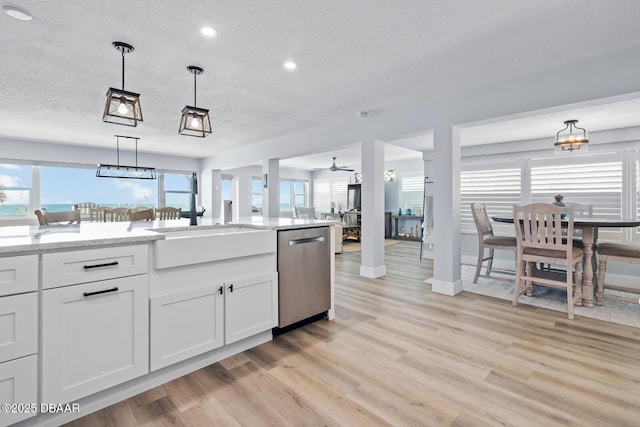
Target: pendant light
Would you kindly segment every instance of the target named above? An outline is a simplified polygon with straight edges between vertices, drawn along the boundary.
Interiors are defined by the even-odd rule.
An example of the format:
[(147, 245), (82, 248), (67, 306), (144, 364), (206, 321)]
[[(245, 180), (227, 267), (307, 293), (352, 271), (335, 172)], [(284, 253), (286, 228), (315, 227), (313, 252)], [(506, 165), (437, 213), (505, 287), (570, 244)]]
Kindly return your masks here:
[(138, 123), (143, 121), (143, 118), (140, 103), (140, 94), (124, 90), (125, 76), (125, 54), (133, 52), (135, 48), (131, 45), (123, 42), (113, 42), (112, 44), (115, 49), (121, 53), (122, 57), (122, 89), (118, 89), (110, 87), (106, 95), (107, 96), (106, 103), (103, 115), (103, 122), (116, 124), (135, 127)]
[[(116, 178), (135, 179), (156, 179), (156, 175), (155, 168), (138, 166), (137, 161), (137, 145), (140, 138), (120, 135), (113, 135), (116, 137), (117, 149), (117, 164), (99, 164), (96, 173), (96, 177)], [(119, 138), (131, 139), (135, 140), (135, 166), (120, 165), (119, 158)]]
[(208, 109), (198, 108), (196, 102), (197, 91), (196, 82), (197, 76), (205, 72), (202, 68), (195, 66), (188, 66), (187, 69), (194, 77), (194, 102), (193, 106), (186, 106), (183, 108), (179, 130), (179, 134), (182, 135), (198, 137), (204, 138), (212, 132)]
[(588, 151), (588, 139), (586, 130), (577, 126), (578, 120), (568, 120), (564, 122), (565, 128), (557, 132), (554, 146), (556, 151), (559, 152), (567, 151), (572, 152), (575, 150), (579, 150)]

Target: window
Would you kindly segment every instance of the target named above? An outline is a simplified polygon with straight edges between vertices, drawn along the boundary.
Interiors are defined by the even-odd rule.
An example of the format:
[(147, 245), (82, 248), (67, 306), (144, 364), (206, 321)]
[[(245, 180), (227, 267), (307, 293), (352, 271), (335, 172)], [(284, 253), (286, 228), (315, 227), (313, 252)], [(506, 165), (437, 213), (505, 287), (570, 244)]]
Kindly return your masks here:
[[(521, 168), (517, 166), (517, 161), (503, 163), (463, 165), (460, 178), (460, 188), (461, 232), (475, 232), (476, 230), (470, 207), (471, 203), (476, 202), (485, 203), (489, 216), (512, 216), (513, 204), (521, 204)], [(514, 233), (513, 225), (504, 226), (495, 224), (496, 232), (501, 228), (500, 233)]]
[(287, 211), (293, 211), (293, 207), (307, 207), (307, 196), (308, 182), (300, 180), (280, 180), (280, 212)]
[(113, 207), (124, 206), (130, 207), (137, 206), (157, 206), (158, 194), (158, 182), (154, 180), (119, 179), (99, 178), (95, 177), (95, 169), (41, 166), (40, 170), (41, 192), (41, 207), (50, 211), (63, 211), (73, 209), (74, 204), (82, 202), (94, 202), (100, 205)]
[(28, 165), (6, 164), (0, 164), (0, 216), (4, 216), (27, 215), (32, 214), (31, 210), (32, 174), (32, 166)]
[[(532, 202), (554, 202), (554, 194), (562, 194), (565, 202), (572, 202), (593, 205), (593, 215), (598, 217), (621, 218), (623, 211), (622, 189), (623, 185), (623, 165), (621, 153), (603, 153), (596, 155), (592, 155), (561, 159), (543, 159), (531, 161), (531, 188)], [(599, 229), (599, 241), (611, 240), (618, 241), (625, 241), (627, 231), (620, 228), (607, 228)]]
[(190, 211), (191, 207), (191, 174), (168, 173), (164, 173), (159, 175), (159, 178), (162, 182), (162, 186), (164, 189), (164, 202), (163, 206), (168, 206), (180, 208), (184, 211)]
[(252, 215), (260, 215), (262, 211), (263, 196), (262, 189), (262, 178), (256, 177), (252, 177), (252, 188), (251, 203)]
[(415, 173), (408, 173), (402, 174), (400, 184), (400, 206), (405, 214), (406, 209), (410, 209), (414, 212), (418, 209), (422, 210), (424, 193), (424, 178), (422, 173), (413, 172)]
[(33, 165), (0, 164), (0, 216), (32, 215), (36, 208), (51, 211), (64, 211), (73, 209), (75, 203), (92, 202), (103, 206), (120, 207), (146, 206), (153, 207), (160, 205), (159, 194), (163, 195), (162, 202), (166, 205), (181, 207), (184, 211), (190, 208), (190, 183), (191, 173), (160, 173), (158, 180), (112, 179), (96, 177), (95, 167), (31, 166)]
[(323, 212), (330, 212), (332, 207), (336, 211), (341, 211), (347, 208), (347, 190), (349, 182), (348, 178), (337, 178), (333, 179), (318, 179), (314, 180), (314, 198), (313, 205), (315, 209), (316, 215)]
[(586, 204), (593, 204), (593, 216), (616, 218), (622, 218), (622, 161), (613, 156), (600, 155), (596, 158), (583, 158), (582, 162), (571, 162), (573, 164), (549, 165), (549, 159), (537, 161), (532, 159), (531, 176), (531, 188), (532, 202), (554, 202), (554, 194), (563, 194), (565, 202), (572, 202)]

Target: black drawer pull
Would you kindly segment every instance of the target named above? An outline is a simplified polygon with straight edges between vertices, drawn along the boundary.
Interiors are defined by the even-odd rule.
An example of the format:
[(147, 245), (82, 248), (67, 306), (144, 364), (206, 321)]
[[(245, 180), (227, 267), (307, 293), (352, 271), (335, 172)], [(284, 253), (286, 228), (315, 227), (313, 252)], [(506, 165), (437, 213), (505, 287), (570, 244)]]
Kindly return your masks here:
[(84, 297), (86, 297), (96, 295), (113, 292), (117, 292), (119, 290), (118, 287), (114, 287), (114, 288), (103, 290), (91, 292), (85, 292), (83, 293)]
[(233, 292), (233, 286), (235, 285), (231, 284), (229, 287), (230, 292)]
[(220, 286), (218, 290), (220, 295), (224, 294), (223, 293), (223, 286)]
[(83, 266), (85, 270), (87, 270), (95, 268), (105, 267), (116, 266), (119, 264), (118, 261), (113, 261), (113, 262), (101, 264), (91, 265), (85, 265)]

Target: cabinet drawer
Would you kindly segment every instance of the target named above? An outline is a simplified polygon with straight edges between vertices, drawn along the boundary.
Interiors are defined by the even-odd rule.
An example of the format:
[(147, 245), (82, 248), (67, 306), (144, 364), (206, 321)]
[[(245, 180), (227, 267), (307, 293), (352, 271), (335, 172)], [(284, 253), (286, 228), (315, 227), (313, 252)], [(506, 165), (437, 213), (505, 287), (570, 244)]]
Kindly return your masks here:
[(0, 298), (0, 362), (2, 362), (36, 353), (37, 351), (37, 339), (38, 301), (36, 292), (31, 293), (11, 296)]
[(0, 258), (0, 296), (33, 291), (37, 291), (38, 281), (38, 255), (28, 255), (22, 256), (6, 257)]
[(51, 253), (42, 254), (43, 289), (51, 288), (74, 284), (90, 282), (147, 273), (148, 269), (148, 245), (138, 245), (114, 247), (91, 249), (86, 250)]
[(42, 369), (41, 396), (43, 402), (67, 403), (119, 384), (144, 374), (148, 373), (149, 349), (148, 326), (148, 275), (138, 275), (93, 283), (43, 290), (42, 295), (42, 344), (40, 351)]
[(222, 283), (218, 286), (212, 286), (156, 297), (150, 299), (150, 362), (152, 371), (220, 347), (224, 344), (224, 331), (223, 327), (224, 317), (224, 299)]
[[(11, 404), (36, 405), (38, 401), (37, 398), (37, 355), (32, 355), (0, 364), (0, 402)], [(0, 426), (6, 426), (31, 417), (35, 416), (36, 412), (30, 411), (26, 411), (7, 413), (0, 410)], [(38, 409), (30, 407), (29, 409)]]

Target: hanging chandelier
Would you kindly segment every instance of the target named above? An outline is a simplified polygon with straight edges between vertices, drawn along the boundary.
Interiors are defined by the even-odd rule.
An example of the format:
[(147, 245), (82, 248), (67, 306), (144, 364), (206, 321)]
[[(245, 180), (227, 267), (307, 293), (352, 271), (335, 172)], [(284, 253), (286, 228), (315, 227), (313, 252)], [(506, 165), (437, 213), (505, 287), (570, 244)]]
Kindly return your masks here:
[[(140, 138), (120, 135), (113, 135), (116, 137), (117, 149), (117, 162), (115, 165), (111, 164), (99, 164), (96, 173), (96, 177), (116, 178), (135, 179), (156, 179), (156, 175), (155, 168), (138, 166), (137, 159), (137, 145)], [(135, 140), (135, 166), (120, 165), (119, 156), (119, 138), (131, 139)]]
[(138, 123), (143, 121), (142, 111), (140, 104), (140, 94), (124, 90), (125, 76), (125, 54), (133, 52), (135, 47), (123, 42), (113, 42), (112, 45), (117, 51), (121, 52), (122, 58), (122, 89), (118, 89), (110, 87), (106, 95), (106, 103), (103, 115), (103, 122), (116, 124), (135, 127)]
[(204, 138), (212, 132), (208, 109), (198, 108), (196, 103), (197, 89), (196, 82), (197, 76), (205, 72), (202, 68), (195, 66), (188, 66), (187, 69), (194, 77), (194, 101), (193, 106), (185, 106), (182, 111), (181, 121), (179, 128), (179, 134), (182, 135), (198, 137)]
[(557, 132), (554, 145), (557, 152), (580, 150), (587, 151), (588, 149), (588, 139), (586, 130), (577, 126), (578, 120), (568, 120), (564, 122), (565, 128)]

